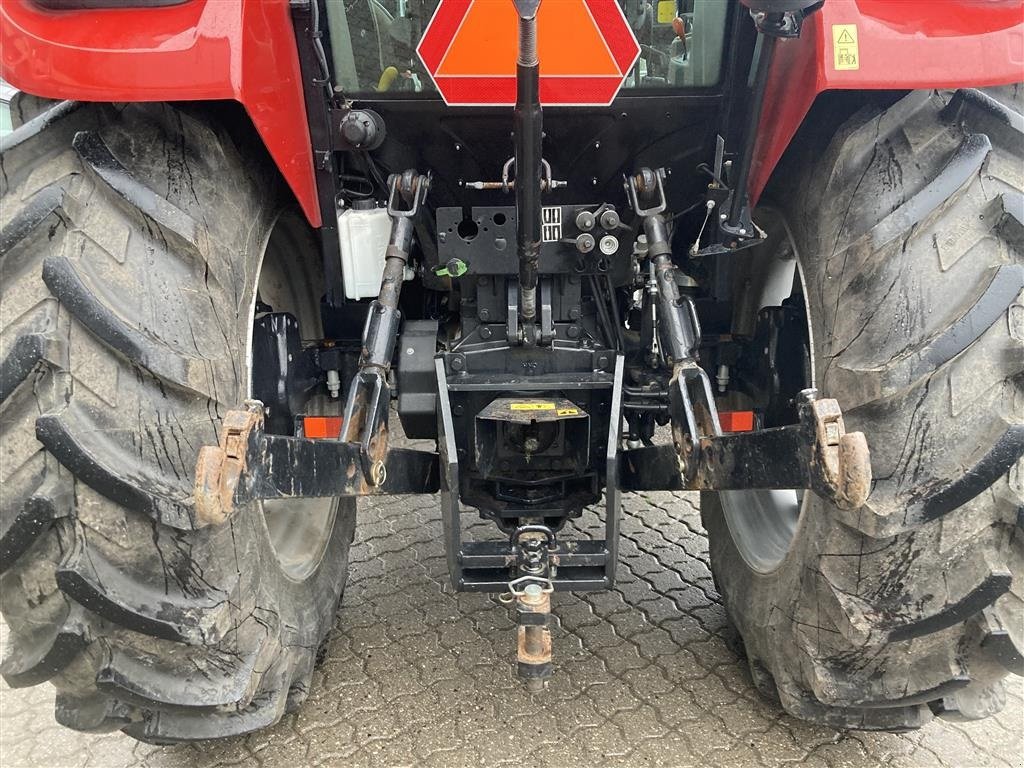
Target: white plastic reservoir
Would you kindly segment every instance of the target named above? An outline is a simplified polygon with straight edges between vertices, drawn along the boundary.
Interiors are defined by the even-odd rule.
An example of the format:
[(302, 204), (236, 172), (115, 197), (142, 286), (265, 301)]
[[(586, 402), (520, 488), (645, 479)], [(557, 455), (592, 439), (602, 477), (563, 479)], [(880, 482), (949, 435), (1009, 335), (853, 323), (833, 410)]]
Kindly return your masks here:
[(364, 209), (347, 208), (338, 215), (338, 227), (345, 294), (348, 299), (358, 299), (378, 296), (385, 262), (385, 254), (390, 237), (391, 223), (386, 209), (373, 207)]

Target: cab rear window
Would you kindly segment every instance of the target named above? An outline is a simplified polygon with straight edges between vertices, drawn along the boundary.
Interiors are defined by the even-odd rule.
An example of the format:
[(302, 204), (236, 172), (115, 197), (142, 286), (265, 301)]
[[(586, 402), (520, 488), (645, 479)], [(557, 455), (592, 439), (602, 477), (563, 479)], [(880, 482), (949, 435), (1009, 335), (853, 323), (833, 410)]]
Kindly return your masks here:
[[(416, 48), (440, 0), (327, 0), (326, 6), (335, 78), (346, 94), (365, 96), (437, 91), (416, 53)], [(720, 75), (726, 20), (731, 4), (722, 0), (620, 0), (621, 9), (641, 48), (641, 55), (625, 80), (624, 89), (708, 87), (717, 84)], [(473, 0), (474, 3), (506, 3), (511, 5), (512, 0)], [(572, 46), (572, 35), (567, 31), (565, 45)], [(549, 2), (570, 2), (574, 0), (545, 0)]]

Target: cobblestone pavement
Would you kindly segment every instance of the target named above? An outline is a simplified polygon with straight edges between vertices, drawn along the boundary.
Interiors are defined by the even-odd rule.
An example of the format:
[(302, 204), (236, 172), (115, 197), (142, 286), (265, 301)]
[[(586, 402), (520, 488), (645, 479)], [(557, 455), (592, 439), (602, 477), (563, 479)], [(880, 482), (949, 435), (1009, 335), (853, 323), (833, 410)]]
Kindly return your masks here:
[[(53, 723), (50, 686), (0, 693), (0, 763), (6, 768), (27, 766), (194, 767), (236, 766), (495, 766), (503, 763), (531, 766), (828, 766), (1024, 766), (1024, 685), (1013, 678), (1008, 706), (999, 718), (964, 724), (937, 721), (911, 734), (841, 733), (796, 722), (756, 694), (742, 661), (730, 649), (725, 616), (708, 569), (707, 546), (693, 495), (652, 494), (626, 497), (619, 585), (613, 592), (575, 596), (560, 594), (554, 598), (556, 675), (548, 691), (532, 699), (513, 678), (513, 626), (508, 609), (486, 594), (453, 594), (447, 584), (436, 498), (374, 500), (362, 506), (348, 589), (324, 663), (305, 706), (268, 731), (233, 740), (164, 748), (138, 743), (119, 733), (94, 736), (67, 731)], [(478, 522), (469, 528), (478, 539), (492, 534), (493, 527)], [(577, 526), (585, 530), (601, 526), (590, 512)]]

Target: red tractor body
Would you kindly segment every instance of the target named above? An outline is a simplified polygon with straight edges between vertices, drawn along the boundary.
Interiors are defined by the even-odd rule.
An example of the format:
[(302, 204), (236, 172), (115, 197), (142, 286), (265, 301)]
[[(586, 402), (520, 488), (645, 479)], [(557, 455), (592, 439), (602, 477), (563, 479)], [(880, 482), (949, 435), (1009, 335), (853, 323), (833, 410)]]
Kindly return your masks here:
[[(66, 11), (46, 9), (31, 0), (12, 0), (0, 6), (0, 47), (3, 51), (1, 77), (19, 89), (48, 98), (116, 102), (234, 100), (242, 104), (313, 227), (321, 223), (301, 79), (288, 1), (228, 2), (197, 0), (155, 7), (89, 8)], [(994, 86), (1018, 81), (1024, 66), (1024, 34), (1020, 23), (1023, 5), (1019, 0), (947, 0), (937, 14), (935, 3), (921, 0), (893, 3), (880, 0), (833, 0), (810, 18), (803, 36), (781, 45), (771, 72), (750, 190), (756, 198), (819, 93), (835, 89), (872, 89), (887, 90)], [(856, 69), (836, 70), (832, 28), (837, 25), (855, 25), (858, 31), (859, 62)], [(784, 90), (786, 98), (772, 98)]]

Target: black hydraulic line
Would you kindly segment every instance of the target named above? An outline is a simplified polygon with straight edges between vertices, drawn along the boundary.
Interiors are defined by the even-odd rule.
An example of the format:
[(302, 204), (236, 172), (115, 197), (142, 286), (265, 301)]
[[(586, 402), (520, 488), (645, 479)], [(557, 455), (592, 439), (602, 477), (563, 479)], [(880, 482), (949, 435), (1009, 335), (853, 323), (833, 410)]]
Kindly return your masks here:
[(615, 289), (612, 283), (610, 275), (605, 274), (604, 281), (612, 311), (612, 319), (620, 351), (625, 351), (625, 344), (622, 319), (615, 293)]
[(541, 204), (543, 119), (539, 95), (539, 70), (536, 17), (541, 0), (514, 0), (519, 17), (519, 47), (517, 63), (517, 94), (514, 118), (515, 191), (517, 214), (517, 252), (519, 263), (519, 277), (520, 315), (527, 331), (536, 318), (536, 299), (541, 238)]
[(761, 46), (743, 141), (742, 153), (739, 161), (737, 177), (732, 187), (733, 193), (726, 229), (737, 229), (741, 227), (743, 210), (748, 201), (747, 190), (753, 155), (763, 110), (769, 71), (774, 55), (777, 38), (771, 35), (761, 34), (760, 39)]
[(593, 275), (588, 275), (588, 280), (599, 317), (602, 330), (606, 338), (606, 342), (609, 346), (613, 346), (616, 342), (616, 337), (608, 309), (605, 303), (604, 297), (599, 288), (597, 280)]

